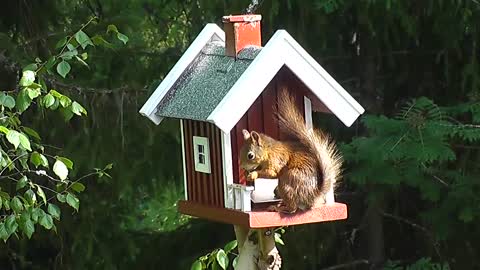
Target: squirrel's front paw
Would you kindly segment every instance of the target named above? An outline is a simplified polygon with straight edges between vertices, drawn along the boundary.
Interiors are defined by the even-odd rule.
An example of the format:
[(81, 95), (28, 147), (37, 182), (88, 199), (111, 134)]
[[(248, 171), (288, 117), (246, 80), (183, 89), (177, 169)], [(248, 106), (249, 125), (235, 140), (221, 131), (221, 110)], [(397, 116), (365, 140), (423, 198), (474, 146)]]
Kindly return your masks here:
[(258, 172), (254, 171), (247, 174), (247, 181), (253, 181), (258, 178)]

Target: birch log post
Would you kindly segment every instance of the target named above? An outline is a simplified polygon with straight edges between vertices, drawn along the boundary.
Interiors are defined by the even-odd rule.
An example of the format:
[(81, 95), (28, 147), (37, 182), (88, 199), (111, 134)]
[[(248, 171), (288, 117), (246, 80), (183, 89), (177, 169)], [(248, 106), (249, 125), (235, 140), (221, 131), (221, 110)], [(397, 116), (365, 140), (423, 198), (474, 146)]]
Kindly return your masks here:
[(275, 245), (274, 232), (272, 229), (251, 229), (239, 226), (234, 226), (236, 236), (238, 245), (239, 256), (237, 261), (236, 270), (279, 270), (281, 267), (281, 257)]

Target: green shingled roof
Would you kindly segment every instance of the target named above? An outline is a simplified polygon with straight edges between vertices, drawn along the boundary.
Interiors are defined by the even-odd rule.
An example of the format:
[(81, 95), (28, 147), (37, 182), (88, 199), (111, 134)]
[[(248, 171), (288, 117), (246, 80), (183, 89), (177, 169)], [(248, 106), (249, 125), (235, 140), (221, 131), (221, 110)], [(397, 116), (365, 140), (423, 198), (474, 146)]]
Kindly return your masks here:
[(237, 59), (231, 57), (225, 56), (224, 49), (224, 44), (212, 42), (206, 45), (206, 46), (195, 60), (176, 82), (159, 105), (156, 114), (163, 117), (198, 120), (205, 121), (212, 111), (214, 110), (231, 88), (244, 72), (261, 49), (260, 47), (248, 47), (244, 49), (238, 54)]

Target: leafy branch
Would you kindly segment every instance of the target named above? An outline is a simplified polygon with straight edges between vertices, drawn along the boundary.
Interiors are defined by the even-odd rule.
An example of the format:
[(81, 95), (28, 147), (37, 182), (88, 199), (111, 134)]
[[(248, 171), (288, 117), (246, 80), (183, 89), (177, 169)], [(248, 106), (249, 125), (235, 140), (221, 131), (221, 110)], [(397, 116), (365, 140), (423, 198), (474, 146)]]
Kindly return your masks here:
[[(21, 232), (30, 239), (35, 231), (35, 225), (38, 224), (48, 230), (56, 230), (54, 220), (60, 221), (61, 211), (57, 204), (65, 204), (78, 211), (80, 203), (78, 195), (86, 189), (85, 185), (81, 181), (91, 176), (104, 177), (109, 177), (107, 171), (112, 168), (111, 164), (76, 179), (71, 179), (70, 173), (74, 168), (74, 162), (68, 158), (54, 153), (47, 152), (39, 134), (33, 129), (22, 124), (22, 116), (30, 107), (35, 107), (45, 110), (60, 111), (67, 122), (75, 115), (80, 117), (87, 115), (87, 111), (81, 104), (56, 90), (48, 87), (46, 83), (46, 76), (54, 76), (52, 69), (56, 64), (56, 73), (65, 79), (71, 70), (70, 60), (75, 59), (83, 65), (89, 67), (86, 62), (88, 55), (86, 50), (90, 47), (101, 46), (109, 48), (113, 45), (98, 34), (91, 39), (85, 31), (97, 19), (93, 16), (72, 35), (65, 37), (57, 43), (57, 53), (44, 62), (36, 57), (35, 62), (24, 67), (18, 85), (19, 91), (0, 91), (0, 180), (6, 180), (0, 182), (0, 238), (6, 241), (13, 235), (19, 237)], [(119, 32), (115, 26), (109, 24), (106, 33), (113, 32), (121, 42), (126, 43), (129, 39)], [(49, 150), (59, 151), (59, 148), (48, 147)]]

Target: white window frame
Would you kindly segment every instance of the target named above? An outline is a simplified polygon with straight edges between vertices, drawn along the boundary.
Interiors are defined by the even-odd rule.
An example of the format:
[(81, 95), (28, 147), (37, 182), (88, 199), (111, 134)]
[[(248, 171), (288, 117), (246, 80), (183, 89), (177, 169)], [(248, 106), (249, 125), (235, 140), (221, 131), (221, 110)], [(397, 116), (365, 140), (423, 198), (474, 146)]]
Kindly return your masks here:
[[(209, 144), (208, 139), (207, 137), (193, 136), (194, 158), (194, 165), (195, 171), (209, 174), (211, 173), (210, 158)], [(200, 157), (199, 159), (200, 154), (204, 154), (204, 163), (200, 163)], [(199, 153), (198, 145), (199, 146), (203, 146), (204, 153)]]

